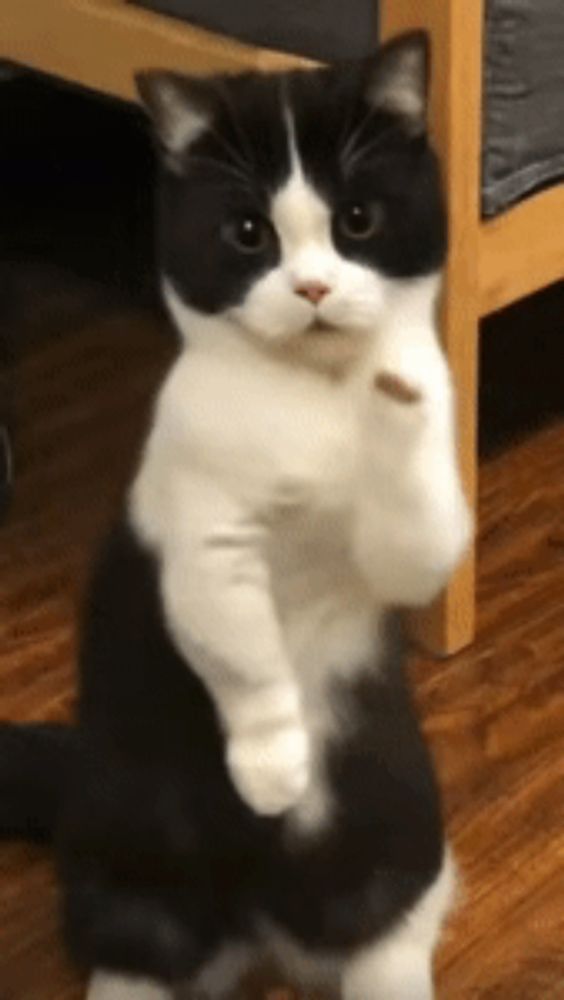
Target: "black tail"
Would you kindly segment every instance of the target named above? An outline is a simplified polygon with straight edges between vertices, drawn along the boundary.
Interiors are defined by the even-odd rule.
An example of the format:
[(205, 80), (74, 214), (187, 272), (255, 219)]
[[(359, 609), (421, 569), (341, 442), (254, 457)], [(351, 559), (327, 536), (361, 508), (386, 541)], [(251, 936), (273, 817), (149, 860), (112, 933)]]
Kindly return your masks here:
[(0, 723), (0, 839), (27, 839), (41, 842), (51, 840), (65, 790), (76, 755), (77, 732), (70, 727), (56, 724), (22, 724)]

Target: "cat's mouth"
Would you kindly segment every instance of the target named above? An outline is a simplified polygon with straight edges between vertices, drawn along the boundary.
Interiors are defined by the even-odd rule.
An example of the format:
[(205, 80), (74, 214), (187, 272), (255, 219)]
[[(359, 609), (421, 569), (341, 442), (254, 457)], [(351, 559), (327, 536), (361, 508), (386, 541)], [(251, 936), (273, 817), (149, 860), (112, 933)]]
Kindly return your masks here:
[(283, 350), (286, 357), (335, 377), (340, 377), (357, 358), (361, 349), (361, 338), (345, 326), (331, 322), (317, 315), (302, 330), (301, 335), (288, 338), (284, 343)]
[(339, 328), (335, 325), (324, 319), (322, 317), (316, 316), (306, 329), (306, 333), (316, 333), (325, 334), (338, 332)]

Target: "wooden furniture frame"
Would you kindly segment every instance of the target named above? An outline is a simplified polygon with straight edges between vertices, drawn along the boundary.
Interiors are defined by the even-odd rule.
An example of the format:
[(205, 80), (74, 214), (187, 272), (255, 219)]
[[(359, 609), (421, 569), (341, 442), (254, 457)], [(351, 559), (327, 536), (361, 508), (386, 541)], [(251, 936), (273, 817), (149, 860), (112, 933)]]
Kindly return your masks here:
[[(475, 511), (477, 503), (478, 356), (480, 319), (564, 277), (564, 226), (555, 224), (558, 219), (564, 220), (564, 184), (557, 185), (528, 198), (493, 219), (481, 219), (482, 89), (484, 50), (485, 0), (381, 0), (381, 28), (384, 39), (411, 28), (425, 28), (430, 35), (433, 53), (430, 122), (436, 148), (441, 158), (449, 209), (450, 250), (446, 270), (442, 308), (442, 329), (445, 346), (458, 387), (460, 459), (466, 490)], [(436, 606), (415, 625), (425, 644), (438, 652), (453, 653), (472, 640), (475, 627), (475, 550), (467, 559)]]
[[(564, 277), (564, 227), (553, 224), (564, 217), (564, 184), (531, 197), (493, 220), (481, 220), (480, 183), (484, 0), (380, 0), (382, 37), (386, 38), (408, 29), (424, 27), (430, 35), (433, 54), (430, 125), (442, 161), (449, 208), (450, 250), (446, 271), (441, 320), (445, 345), (458, 387), (461, 470), (470, 501), (476, 507), (477, 465), (477, 405), (479, 321), (483, 316)], [(0, 7), (0, 58), (124, 99), (134, 99), (133, 72), (144, 67), (189, 68), (192, 74), (250, 69), (269, 71), (310, 63), (299, 58), (239, 43), (118, 0), (2, 0)], [(441, 654), (453, 653), (472, 640), (475, 624), (475, 554), (471, 553), (435, 607), (414, 620), (415, 632), (426, 646)]]

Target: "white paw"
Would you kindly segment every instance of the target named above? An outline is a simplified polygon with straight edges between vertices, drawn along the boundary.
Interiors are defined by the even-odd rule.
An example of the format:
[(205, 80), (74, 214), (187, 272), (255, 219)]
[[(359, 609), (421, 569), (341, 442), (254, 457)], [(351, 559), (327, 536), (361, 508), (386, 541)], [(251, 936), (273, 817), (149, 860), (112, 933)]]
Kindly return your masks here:
[(276, 727), (273, 731), (263, 730), (229, 740), (227, 755), (228, 766), (234, 783), (243, 800), (258, 814), (271, 816), (285, 812), (299, 801), (307, 786), (309, 775), (309, 743), (307, 734), (303, 726), (294, 724)]
[(373, 426), (387, 427), (392, 434), (396, 428), (400, 433), (402, 428), (408, 433), (424, 427), (429, 423), (443, 422), (449, 416), (451, 394), (449, 373), (443, 356), (438, 348), (420, 347), (412, 345), (410, 350), (389, 348), (378, 357), (369, 382), (369, 404)]
[(418, 384), (416, 380), (409, 376), (405, 376), (402, 372), (382, 369), (374, 374), (373, 387), (376, 392), (383, 395), (393, 402), (408, 408), (415, 407), (424, 400), (424, 392), (422, 386)]
[(383, 368), (374, 373), (371, 380), (368, 404), (368, 426), (384, 448), (392, 448), (409, 439), (418, 440), (421, 431), (427, 426), (430, 406), (425, 390), (420, 381), (414, 377), (393, 369)]

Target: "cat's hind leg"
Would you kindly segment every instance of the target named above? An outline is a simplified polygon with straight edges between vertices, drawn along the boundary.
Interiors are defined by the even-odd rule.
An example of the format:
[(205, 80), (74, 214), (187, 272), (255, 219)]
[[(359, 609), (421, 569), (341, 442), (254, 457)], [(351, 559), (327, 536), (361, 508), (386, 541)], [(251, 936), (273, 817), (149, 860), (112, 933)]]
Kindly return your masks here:
[(431, 953), (430, 948), (403, 946), (390, 940), (366, 950), (349, 964), (343, 979), (343, 1000), (405, 1000), (433, 1000), (434, 994), (433, 989), (431, 963)]
[(171, 988), (153, 980), (102, 970), (98, 970), (93, 973), (88, 988), (86, 1000), (174, 1000), (175, 994)]
[(455, 875), (452, 861), (448, 853), (442, 868), (434, 882), (412, 909), (389, 934), (379, 939), (371, 946), (365, 947), (349, 960), (343, 969), (342, 988), (343, 1000), (433, 1000), (434, 995), (432, 963), (434, 950), (443, 923), (452, 904), (455, 886)]
[(230, 1000), (237, 996), (237, 990), (241, 977), (247, 970), (251, 962), (251, 950), (247, 945), (237, 942), (224, 943), (209, 960), (199, 969), (194, 978), (174, 987), (148, 978), (101, 970), (95, 971), (90, 980), (86, 1000)]
[(225, 941), (198, 971), (195, 977), (189, 982), (183, 985), (178, 994), (178, 1000), (230, 1000), (239, 996), (237, 991), (241, 978), (247, 971), (252, 963), (253, 953), (250, 945), (242, 941)]

